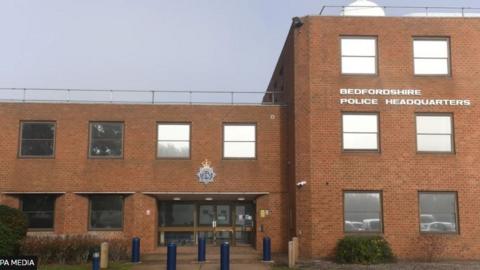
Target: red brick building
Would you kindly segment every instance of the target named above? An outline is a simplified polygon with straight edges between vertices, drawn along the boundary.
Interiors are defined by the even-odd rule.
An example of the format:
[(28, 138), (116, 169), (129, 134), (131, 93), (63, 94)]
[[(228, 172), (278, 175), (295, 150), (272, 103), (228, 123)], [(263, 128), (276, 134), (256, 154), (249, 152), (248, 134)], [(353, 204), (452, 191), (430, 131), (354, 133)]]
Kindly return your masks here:
[(144, 252), (154, 252), (170, 240), (182, 245), (195, 245), (198, 236), (205, 236), (210, 243), (227, 240), (233, 244), (260, 247), (264, 235), (272, 237), (273, 252), (285, 252), (289, 238), (298, 235), (302, 258), (332, 257), (337, 240), (346, 235), (382, 235), (389, 241), (396, 256), (407, 259), (422, 258), (434, 254), (443, 258), (474, 259), (480, 255), (479, 202), (478, 197), (480, 131), (478, 127), (480, 76), (480, 18), (306, 16), (294, 20), (262, 105), (179, 105), (24, 103), (1, 103), (0, 110), (2, 128), (0, 144), (0, 202), (23, 209), (31, 220), (30, 234), (90, 234), (106, 236), (141, 237)]
[[(284, 250), (285, 243), (287, 208), (286, 170), (282, 136), (285, 132), (284, 118), (285, 108), (280, 106), (124, 105), (3, 103), (0, 107), (4, 129), (2, 133), (1, 182), (2, 202), (22, 209), (32, 215), (31, 234), (92, 234), (106, 236), (141, 237), (144, 252), (153, 252), (168, 241), (175, 241), (182, 245), (193, 245), (197, 235), (206, 236), (210, 242), (228, 240), (235, 244), (256, 245), (266, 234), (271, 235), (273, 248), (277, 251)], [(252, 156), (227, 156), (228, 142), (224, 142), (228, 135), (228, 127), (238, 128), (253, 127), (254, 133), (251, 143), (255, 149)], [(162, 135), (179, 135), (178, 141), (185, 140), (186, 155), (182, 156), (159, 146), (163, 143)], [(207, 158), (216, 175), (213, 182), (206, 184), (199, 182), (196, 173)], [(46, 142), (48, 134), (52, 134), (52, 147), (28, 148), (31, 143)], [(183, 139), (180, 131), (171, 132), (172, 127), (188, 127), (187, 136)], [(119, 131), (118, 144), (110, 142), (115, 140), (115, 131)], [(178, 140), (173, 138), (165, 138), (166, 142)], [(218, 225), (212, 229), (213, 219)], [(48, 132), (42, 131), (48, 123)], [(111, 132), (100, 133), (110, 128)]]
[[(398, 258), (421, 259), (432, 256), (439, 258), (476, 259), (480, 253), (478, 182), (480, 178), (479, 156), (480, 130), (478, 126), (480, 76), (480, 19), (475, 18), (309, 16), (295, 19), (268, 89), (284, 91), (287, 108), (287, 152), (289, 163), (289, 197), (295, 212), (291, 235), (296, 234), (299, 238), (302, 257), (310, 258), (332, 256), (337, 240), (346, 235), (378, 234), (387, 238)], [(304, 181), (305, 186), (298, 188), (293, 185)]]

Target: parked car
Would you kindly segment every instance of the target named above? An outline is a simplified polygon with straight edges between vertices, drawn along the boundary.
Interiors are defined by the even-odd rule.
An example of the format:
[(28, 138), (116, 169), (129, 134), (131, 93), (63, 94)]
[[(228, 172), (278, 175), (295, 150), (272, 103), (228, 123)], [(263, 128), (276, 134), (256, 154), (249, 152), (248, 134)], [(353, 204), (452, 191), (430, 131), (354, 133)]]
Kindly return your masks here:
[(363, 224), (363, 222), (347, 221), (345, 221), (345, 230), (348, 231), (364, 231)]
[(430, 224), (436, 221), (433, 215), (429, 214), (421, 214), (420, 217), (420, 221), (421, 231), (427, 231), (428, 229), (429, 224)]
[(455, 226), (455, 224), (448, 222), (433, 222), (429, 224), (428, 225), (426, 231), (431, 232), (454, 232), (456, 231)]
[(380, 231), (381, 229), (380, 219), (364, 219), (363, 222), (363, 227), (365, 231)]

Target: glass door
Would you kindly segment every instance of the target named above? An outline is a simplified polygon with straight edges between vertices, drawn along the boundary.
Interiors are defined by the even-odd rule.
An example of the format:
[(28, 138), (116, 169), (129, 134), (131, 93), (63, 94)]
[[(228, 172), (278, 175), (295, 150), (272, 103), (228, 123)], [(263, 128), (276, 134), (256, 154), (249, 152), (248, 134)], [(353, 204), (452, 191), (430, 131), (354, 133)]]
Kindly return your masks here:
[(200, 204), (198, 207), (198, 227), (197, 229), (199, 237), (204, 237), (209, 244), (220, 244), (226, 241), (231, 241), (232, 236), (233, 232), (231, 206), (228, 204), (221, 204), (217, 205), (213, 204)]
[(187, 202), (159, 202), (159, 216), (158, 220), (159, 224), (159, 245), (165, 245), (170, 242), (176, 243), (178, 245), (195, 245), (195, 233), (194, 229), (195, 217), (195, 204)]
[(196, 229), (198, 233), (198, 237), (206, 238), (207, 243), (211, 244), (215, 242), (215, 236), (214, 232), (216, 219), (215, 206), (211, 204), (200, 204), (198, 207), (198, 225)]
[(199, 236), (205, 238), (208, 244), (220, 244), (227, 241), (234, 245), (238, 244), (251, 245), (254, 241), (255, 234), (254, 231), (255, 227), (254, 222), (255, 211), (254, 204), (250, 203), (228, 202), (201, 202), (187, 201), (183, 202), (167, 201), (159, 201), (158, 205), (159, 245), (165, 245), (169, 242), (173, 242), (179, 245), (195, 245)]
[(254, 235), (253, 232), (255, 227), (254, 222), (254, 216), (255, 212), (252, 204), (241, 204), (235, 206), (235, 238), (236, 244), (252, 244)]
[(225, 241), (232, 242), (232, 237), (233, 231), (231, 215), (231, 206), (228, 204), (222, 204), (220, 205), (216, 205), (216, 223), (215, 232), (216, 244), (220, 244)]

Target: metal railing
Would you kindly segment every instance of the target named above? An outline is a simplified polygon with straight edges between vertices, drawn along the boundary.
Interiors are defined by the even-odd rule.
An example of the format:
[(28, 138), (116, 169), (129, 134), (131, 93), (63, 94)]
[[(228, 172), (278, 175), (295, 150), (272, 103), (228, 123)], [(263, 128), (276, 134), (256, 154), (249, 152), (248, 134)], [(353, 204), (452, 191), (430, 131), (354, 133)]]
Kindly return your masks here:
[(276, 104), (280, 104), (282, 92), (276, 91), (215, 91), (174, 91), (152, 90), (106, 90), (72, 89), (54, 89), (32, 88), (0, 88), (0, 102), (16, 102), (61, 103), (98, 103), (121, 104), (224, 104), (239, 105)]
[(344, 14), (347, 7), (350, 9), (356, 9), (354, 8), (364, 9), (383, 8), (387, 16), (396, 16), (429, 17), (480, 17), (480, 8), (464, 7), (439, 7), (435, 6), (431, 7), (419, 6), (376, 6), (378, 7), (370, 6), (348, 6), (330, 5), (326, 5), (322, 7), (319, 15), (328, 16), (334, 15), (339, 16), (346, 16)]

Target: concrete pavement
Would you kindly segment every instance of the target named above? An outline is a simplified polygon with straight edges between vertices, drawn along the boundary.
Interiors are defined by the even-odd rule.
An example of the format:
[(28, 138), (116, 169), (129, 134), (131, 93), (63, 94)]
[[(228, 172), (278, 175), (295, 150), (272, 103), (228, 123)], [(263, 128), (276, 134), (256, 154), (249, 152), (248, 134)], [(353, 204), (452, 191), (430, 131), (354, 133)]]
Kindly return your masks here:
[[(177, 265), (177, 270), (219, 270), (221, 265), (217, 264), (208, 263), (204, 264), (192, 263), (190, 264), (181, 264)], [(269, 264), (258, 263), (240, 264), (234, 264), (236, 263), (230, 265), (230, 270), (270, 270)], [(166, 267), (165, 263), (148, 263), (144, 264), (135, 265), (131, 270), (154, 270), (165, 269)]]

